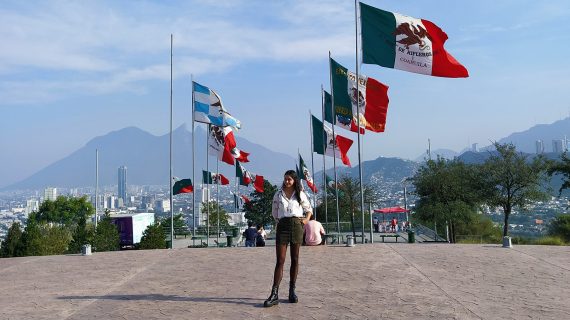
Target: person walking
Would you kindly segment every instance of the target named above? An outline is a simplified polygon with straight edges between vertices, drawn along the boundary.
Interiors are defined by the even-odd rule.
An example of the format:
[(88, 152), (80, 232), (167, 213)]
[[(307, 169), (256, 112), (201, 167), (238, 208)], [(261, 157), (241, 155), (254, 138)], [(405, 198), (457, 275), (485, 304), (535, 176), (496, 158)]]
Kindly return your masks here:
[(279, 303), (278, 294), (279, 285), (282, 279), (285, 259), (288, 245), (290, 244), (291, 265), (290, 269), (289, 302), (294, 303), (298, 303), (298, 298), (295, 292), (296, 282), (299, 266), (299, 253), (301, 245), (303, 241), (303, 225), (307, 223), (312, 215), (312, 208), (306, 194), (302, 189), (302, 185), (299, 178), (294, 170), (289, 170), (285, 172), (282, 187), (274, 196), (272, 206), (272, 215), (277, 224), (276, 233), (276, 262), (274, 272), (273, 284), (269, 298), (264, 301), (264, 307), (270, 307)]

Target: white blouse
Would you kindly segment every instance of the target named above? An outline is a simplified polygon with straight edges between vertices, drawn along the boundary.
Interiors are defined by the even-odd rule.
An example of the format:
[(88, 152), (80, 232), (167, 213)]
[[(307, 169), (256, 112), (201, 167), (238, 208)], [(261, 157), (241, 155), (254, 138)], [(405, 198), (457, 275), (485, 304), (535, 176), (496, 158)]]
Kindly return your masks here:
[(304, 191), (300, 191), (300, 199), (301, 197), (300, 205), (294, 192), (293, 193), (290, 199), (288, 199), (282, 189), (275, 193), (273, 200), (272, 207), (272, 216), (276, 219), (280, 219), (286, 217), (303, 217), (305, 213), (312, 212), (312, 208), (308, 198)]

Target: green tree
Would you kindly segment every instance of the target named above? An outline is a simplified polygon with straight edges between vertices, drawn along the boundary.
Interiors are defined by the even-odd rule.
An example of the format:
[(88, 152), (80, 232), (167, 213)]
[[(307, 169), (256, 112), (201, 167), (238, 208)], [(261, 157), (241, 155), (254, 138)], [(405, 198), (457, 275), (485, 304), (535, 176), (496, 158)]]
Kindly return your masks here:
[(550, 164), (548, 170), (548, 174), (551, 176), (557, 174), (561, 174), (564, 180), (559, 190), (560, 195), (564, 189), (570, 189), (570, 158), (569, 154), (565, 152), (561, 155), (561, 160)]
[(548, 230), (549, 235), (559, 237), (563, 239), (567, 242), (570, 242), (570, 214), (564, 214), (558, 216), (550, 222)]
[(13, 222), (8, 231), (6, 238), (2, 242), (0, 246), (0, 257), (15, 257), (24, 256), (23, 237), (23, 233), (19, 222)]
[(467, 165), (458, 160), (448, 160), (438, 157), (438, 160), (429, 160), (419, 169), (412, 179), (418, 199), (416, 204), (415, 217), (422, 222), (432, 222), (442, 225), (449, 223), (450, 235), (450, 242), (456, 242), (457, 228), (464, 226), (474, 222), (478, 206), (483, 200), (481, 192), (479, 173), (475, 165)]
[(65, 226), (53, 223), (39, 222), (35, 220), (32, 213), (28, 219), (28, 221), (22, 237), (23, 239), (24, 249), (25, 255), (35, 256), (50, 255), (63, 254), (67, 251), (72, 238), (71, 232)]
[(75, 227), (79, 222), (79, 220), (84, 219), (86, 220), (95, 214), (94, 209), (91, 203), (88, 201), (86, 196), (78, 198), (72, 197), (59, 196), (55, 201), (46, 200), (41, 204), (36, 216), (36, 221), (41, 222), (56, 223), (62, 225), (71, 226)]
[[(229, 221), (230, 217), (225, 209), (219, 205), (216, 201), (210, 201), (207, 207), (206, 203), (202, 203), (202, 212), (207, 212), (208, 209), (210, 218), (209, 219), (210, 227), (217, 227), (218, 219), (219, 218), (220, 228), (227, 227), (229, 226)], [(176, 223), (175, 226), (176, 228)]]
[(546, 178), (546, 163), (543, 157), (536, 157), (530, 160), (523, 154), (516, 151), (514, 144), (504, 144), (494, 143), (497, 153), (492, 155), (485, 162), (482, 167), (482, 173), (481, 177), (485, 187), (485, 200), (487, 204), (493, 207), (502, 207), (504, 214), (503, 236), (508, 236), (508, 221), (513, 208), (524, 208), (533, 201), (546, 199), (548, 195), (542, 191), (542, 185)]
[[(174, 229), (176, 234), (176, 230), (183, 230), (187, 229), (187, 225), (185, 221), (184, 220), (183, 214), (177, 214), (172, 217), (172, 219), (174, 223)], [(160, 224), (165, 234), (170, 234), (171, 230), (171, 219), (169, 215), (161, 220), (160, 219)]]
[(250, 192), (250, 202), (245, 204), (244, 203), (245, 219), (250, 220), (255, 224), (260, 224), (264, 225), (273, 224), (274, 220), (271, 213), (272, 211), (272, 203), (274, 195), (277, 191), (277, 186), (270, 184), (266, 179), (264, 182), (264, 192), (260, 193), (256, 191)]
[[(338, 185), (339, 193), (339, 215), (341, 221), (351, 220), (351, 227), (354, 237), (356, 234), (356, 221), (360, 220), (359, 217), (361, 217), (360, 204), (361, 199), (360, 194), (360, 184), (359, 179), (349, 177), (346, 175), (339, 179)], [(364, 203), (376, 203), (378, 200), (377, 190), (371, 185), (365, 185), (363, 189), (364, 191)], [(333, 215), (336, 219), (336, 194), (334, 189), (327, 188), (327, 202), (329, 217), (331, 212), (335, 212)], [(322, 202), (317, 208), (318, 212), (324, 212), (324, 205)], [(322, 222), (324, 218), (324, 214), (320, 214), (318, 219)], [(365, 217), (365, 221), (369, 221), (369, 216)], [(366, 205), (364, 210), (367, 210)]]
[(163, 249), (167, 248), (167, 242), (166, 244), (165, 233), (163, 227), (160, 223), (156, 223), (148, 226), (145, 230), (138, 248), (143, 249)]
[(116, 251), (120, 249), (120, 238), (118, 230), (115, 224), (112, 223), (112, 219), (107, 211), (98, 224), (94, 234), (92, 243), (93, 245), (94, 251), (98, 252), (109, 251)]

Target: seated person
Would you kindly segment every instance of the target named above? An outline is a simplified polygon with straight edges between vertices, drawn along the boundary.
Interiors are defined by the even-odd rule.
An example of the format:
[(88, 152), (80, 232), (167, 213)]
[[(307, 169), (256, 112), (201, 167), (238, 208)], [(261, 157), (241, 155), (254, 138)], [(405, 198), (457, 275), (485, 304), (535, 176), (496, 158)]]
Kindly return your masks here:
[(304, 225), (304, 234), (305, 232), (304, 241), (306, 246), (312, 246), (324, 244), (322, 237), (325, 233), (324, 229), (321, 223), (315, 220), (315, 215), (311, 215), (310, 221)]

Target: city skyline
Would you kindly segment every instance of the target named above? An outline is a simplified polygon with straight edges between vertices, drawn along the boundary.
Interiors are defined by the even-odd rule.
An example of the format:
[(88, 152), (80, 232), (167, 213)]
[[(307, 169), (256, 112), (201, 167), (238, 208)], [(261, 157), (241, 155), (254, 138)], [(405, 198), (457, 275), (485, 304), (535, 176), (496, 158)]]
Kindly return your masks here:
[[(315, 114), (320, 112), (320, 86), (328, 87), (328, 50), (341, 63), (354, 71), (354, 4), (350, 2), (312, 1), (290, 1), (275, 3), (259, 1), (202, 1), (158, 3), (151, 2), (119, 3), (109, 1), (77, 3), (4, 1), (0, 6), (0, 30), (6, 50), (0, 53), (0, 111), (0, 149), (7, 150), (0, 159), (0, 185), (9, 185), (70, 154), (92, 138), (129, 126), (136, 126), (155, 135), (168, 133), (170, 34), (174, 34), (174, 126), (191, 122), (190, 77), (218, 91), (229, 111), (242, 121), (243, 128), (236, 134), (274, 150), (294, 155), (299, 147), (305, 155), (309, 152), (309, 110)], [(564, 94), (570, 81), (566, 76), (570, 70), (559, 44), (568, 37), (559, 25), (570, 16), (570, 4), (563, 1), (538, 2), (518, 1), (459, 3), (448, 0), (429, 6), (419, 0), (406, 2), (369, 0), (364, 2), (379, 8), (433, 21), (449, 35), (446, 47), (471, 73), (468, 79), (443, 79), (361, 64), (360, 72), (391, 86), (386, 133), (368, 133), (363, 137), (364, 161), (378, 155), (411, 159), (425, 151), (429, 137), (432, 149), (447, 148), (459, 151), (473, 143), (485, 146), (488, 142), (542, 123), (550, 123), (568, 116), (570, 110)], [(339, 130), (344, 135), (356, 140), (356, 135)], [(284, 119), (292, 122), (282, 126)]]

